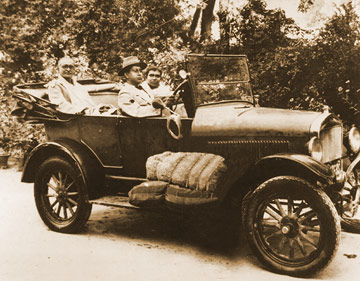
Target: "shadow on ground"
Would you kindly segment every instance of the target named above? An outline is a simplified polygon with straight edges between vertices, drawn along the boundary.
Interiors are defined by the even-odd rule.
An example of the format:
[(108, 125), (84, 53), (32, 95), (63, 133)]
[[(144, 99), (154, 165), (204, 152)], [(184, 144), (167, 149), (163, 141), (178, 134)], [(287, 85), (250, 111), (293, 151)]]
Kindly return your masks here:
[(194, 248), (203, 254), (219, 256), (219, 258), (230, 259), (245, 257), (252, 257), (249, 259), (254, 260), (246, 242), (244, 233), (239, 227), (235, 227), (228, 218), (212, 214), (199, 216), (193, 215), (179, 215), (171, 213), (158, 213), (150, 211), (114, 208), (97, 208), (93, 210), (84, 232), (88, 235), (110, 235), (112, 239), (129, 239), (140, 240), (147, 248), (167, 248), (170, 246), (175, 246), (176, 250)]

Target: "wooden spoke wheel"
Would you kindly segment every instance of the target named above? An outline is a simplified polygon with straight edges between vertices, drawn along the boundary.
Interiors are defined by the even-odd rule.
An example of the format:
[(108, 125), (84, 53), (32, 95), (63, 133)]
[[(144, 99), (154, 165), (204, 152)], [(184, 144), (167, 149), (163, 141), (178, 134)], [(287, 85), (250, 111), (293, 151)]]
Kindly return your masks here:
[(265, 182), (254, 191), (245, 220), (245, 225), (249, 244), (260, 261), (274, 271), (295, 276), (310, 276), (324, 268), (332, 259), (337, 249), (340, 235), (340, 222), (335, 207), (327, 195), (323, 191), (296, 177), (284, 176), (274, 178)]
[(92, 206), (87, 201), (86, 189), (80, 173), (74, 166), (65, 159), (58, 157), (52, 157), (43, 162), (36, 175), (34, 189), (35, 200), (38, 212), (43, 221), (51, 230), (67, 233), (73, 233), (79, 231), (87, 221), (90, 215)]

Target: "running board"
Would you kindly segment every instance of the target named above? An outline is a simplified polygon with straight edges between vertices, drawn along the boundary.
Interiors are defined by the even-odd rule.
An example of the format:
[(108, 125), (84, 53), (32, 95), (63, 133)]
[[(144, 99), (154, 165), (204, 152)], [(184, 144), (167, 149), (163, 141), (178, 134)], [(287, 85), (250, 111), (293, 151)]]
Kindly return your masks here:
[(136, 181), (143, 182), (148, 180), (146, 178), (130, 177), (123, 176), (111, 175), (105, 175), (105, 178), (109, 180), (123, 180), (132, 181)]
[(98, 199), (93, 200), (89, 200), (89, 203), (99, 205), (115, 207), (133, 209), (139, 209), (139, 207), (132, 205), (129, 202), (129, 198), (125, 196), (111, 195), (113, 196), (105, 196)]

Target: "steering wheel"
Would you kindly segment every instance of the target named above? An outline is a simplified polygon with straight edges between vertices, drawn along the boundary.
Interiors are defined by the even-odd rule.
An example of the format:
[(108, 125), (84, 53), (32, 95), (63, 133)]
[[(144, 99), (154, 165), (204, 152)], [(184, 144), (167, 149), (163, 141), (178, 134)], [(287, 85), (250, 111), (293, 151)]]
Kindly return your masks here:
[(173, 105), (171, 105), (171, 109), (174, 111), (176, 110), (178, 103), (180, 99), (181, 97), (182, 99), (183, 86), (189, 81), (185, 80), (181, 82), (175, 89), (171, 97), (176, 97), (175, 101)]

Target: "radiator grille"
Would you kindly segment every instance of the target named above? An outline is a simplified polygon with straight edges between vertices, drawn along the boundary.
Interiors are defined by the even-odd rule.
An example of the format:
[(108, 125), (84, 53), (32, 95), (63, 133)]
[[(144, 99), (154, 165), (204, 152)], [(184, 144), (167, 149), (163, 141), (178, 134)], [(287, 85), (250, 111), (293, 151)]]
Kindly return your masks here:
[(342, 128), (341, 126), (337, 126), (335, 127), (334, 127), (322, 130), (320, 134), (320, 138), (322, 146), (323, 152), (322, 162), (326, 163), (341, 158), (342, 154)]

